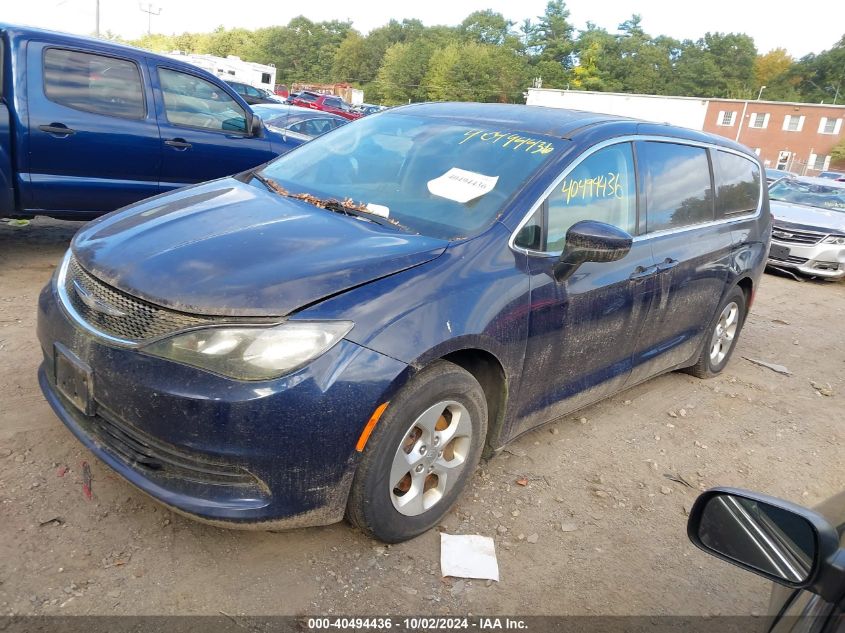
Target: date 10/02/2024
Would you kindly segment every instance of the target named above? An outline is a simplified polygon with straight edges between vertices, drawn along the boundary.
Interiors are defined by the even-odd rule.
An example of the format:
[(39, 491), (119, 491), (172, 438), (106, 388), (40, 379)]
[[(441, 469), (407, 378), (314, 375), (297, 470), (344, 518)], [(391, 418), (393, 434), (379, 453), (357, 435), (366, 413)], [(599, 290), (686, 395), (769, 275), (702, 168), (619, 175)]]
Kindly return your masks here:
[(376, 631), (422, 631), (471, 630), (489, 631), (502, 630), (523, 630), (528, 628), (527, 623), (520, 618), (500, 617), (422, 617), (398, 617), (308, 618), (306, 623), (308, 630), (342, 630), (346, 629), (353, 630), (368, 629)]

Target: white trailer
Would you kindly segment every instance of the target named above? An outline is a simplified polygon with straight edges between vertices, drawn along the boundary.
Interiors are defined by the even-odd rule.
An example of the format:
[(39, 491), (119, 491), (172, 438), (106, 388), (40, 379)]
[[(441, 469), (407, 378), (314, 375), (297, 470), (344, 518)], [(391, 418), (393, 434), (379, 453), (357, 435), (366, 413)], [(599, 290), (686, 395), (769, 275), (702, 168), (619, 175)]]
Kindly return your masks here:
[(168, 54), (169, 57), (197, 66), (224, 80), (235, 81), (251, 85), (257, 88), (262, 88), (274, 92), (276, 76), (276, 69), (274, 65), (267, 65), (244, 61), (240, 57), (232, 55), (222, 57), (206, 54), (187, 54), (176, 51)]

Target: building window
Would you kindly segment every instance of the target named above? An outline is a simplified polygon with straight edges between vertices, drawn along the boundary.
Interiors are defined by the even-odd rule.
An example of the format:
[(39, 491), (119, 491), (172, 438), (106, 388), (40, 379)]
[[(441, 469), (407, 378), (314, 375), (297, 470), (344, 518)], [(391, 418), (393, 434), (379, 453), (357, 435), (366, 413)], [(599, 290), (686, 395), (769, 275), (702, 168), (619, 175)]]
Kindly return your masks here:
[(803, 115), (787, 115), (784, 117), (783, 130), (788, 131), (798, 132), (802, 131), (805, 118)]
[(769, 120), (770, 115), (767, 113), (753, 113), (750, 115), (749, 126), (750, 128), (763, 129), (767, 128)]
[(734, 124), (734, 120), (736, 115), (736, 111), (720, 111), (718, 115), (717, 122), (717, 126), (725, 126), (732, 127)]
[(807, 166), (810, 169), (821, 171), (827, 170), (829, 166), (830, 162), (830, 156), (825, 156), (813, 154), (810, 154)]
[(262, 73), (261, 78), (261, 83), (264, 84), (270, 84), (271, 82), (271, 77), (270, 73)]
[(837, 134), (841, 131), (842, 119), (840, 118), (836, 119), (832, 118), (822, 117), (819, 124), (818, 133), (823, 134)]

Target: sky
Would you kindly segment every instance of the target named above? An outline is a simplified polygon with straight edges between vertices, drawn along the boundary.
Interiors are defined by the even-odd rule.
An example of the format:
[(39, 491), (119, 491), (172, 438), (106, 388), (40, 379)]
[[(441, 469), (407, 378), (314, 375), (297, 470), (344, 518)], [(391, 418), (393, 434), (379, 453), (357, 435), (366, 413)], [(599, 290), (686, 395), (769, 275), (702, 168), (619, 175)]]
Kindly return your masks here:
[[(709, 0), (705, 2), (685, 0), (567, 0), (571, 22), (580, 29), (589, 21), (613, 31), (634, 12), (641, 14), (644, 29), (651, 35), (667, 35), (680, 39), (697, 39), (709, 31), (744, 32), (753, 37), (761, 54), (781, 46), (796, 58), (831, 48), (845, 32), (845, 4), (840, 0), (817, 0), (806, 11), (785, 0)], [(426, 25), (459, 23), (472, 11), (489, 8), (518, 23), (529, 17), (533, 19), (542, 14), (547, 0), (427, 0), (318, 0), (307, 2), (284, 0), (250, 0), (242, 4), (218, 0), (156, 0), (152, 4), (152, 31), (169, 34), (187, 31), (209, 31), (220, 25), (253, 29), (274, 25), (283, 25), (299, 14), (315, 21), (338, 19), (352, 21), (355, 28), (364, 33), (387, 22), (391, 18), (418, 18)], [(0, 21), (86, 34), (94, 32), (96, 0), (0, 0)], [(100, 0), (100, 27), (129, 39), (135, 38), (146, 32), (148, 16), (140, 7), (148, 8), (150, 0)]]

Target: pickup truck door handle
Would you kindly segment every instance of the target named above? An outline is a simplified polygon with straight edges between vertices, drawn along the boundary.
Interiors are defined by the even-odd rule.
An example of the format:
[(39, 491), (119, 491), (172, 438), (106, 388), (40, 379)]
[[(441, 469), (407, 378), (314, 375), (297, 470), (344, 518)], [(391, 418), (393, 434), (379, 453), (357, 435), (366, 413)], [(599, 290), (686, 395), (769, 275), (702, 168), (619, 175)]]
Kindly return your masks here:
[(178, 151), (183, 151), (188, 149), (192, 147), (192, 144), (186, 141), (182, 138), (175, 138), (164, 141), (165, 145), (167, 145), (174, 148)]
[(639, 280), (644, 279), (653, 275), (657, 272), (657, 266), (653, 265), (647, 267), (641, 266), (637, 266), (630, 275), (629, 278), (631, 280)]
[(676, 266), (680, 263), (679, 260), (672, 259), (667, 257), (664, 261), (657, 264), (657, 270), (661, 272), (668, 270)]
[(65, 125), (60, 123), (54, 123), (47, 125), (40, 125), (39, 128), (41, 131), (46, 132), (51, 134), (67, 136), (75, 133), (75, 130), (69, 128)]

